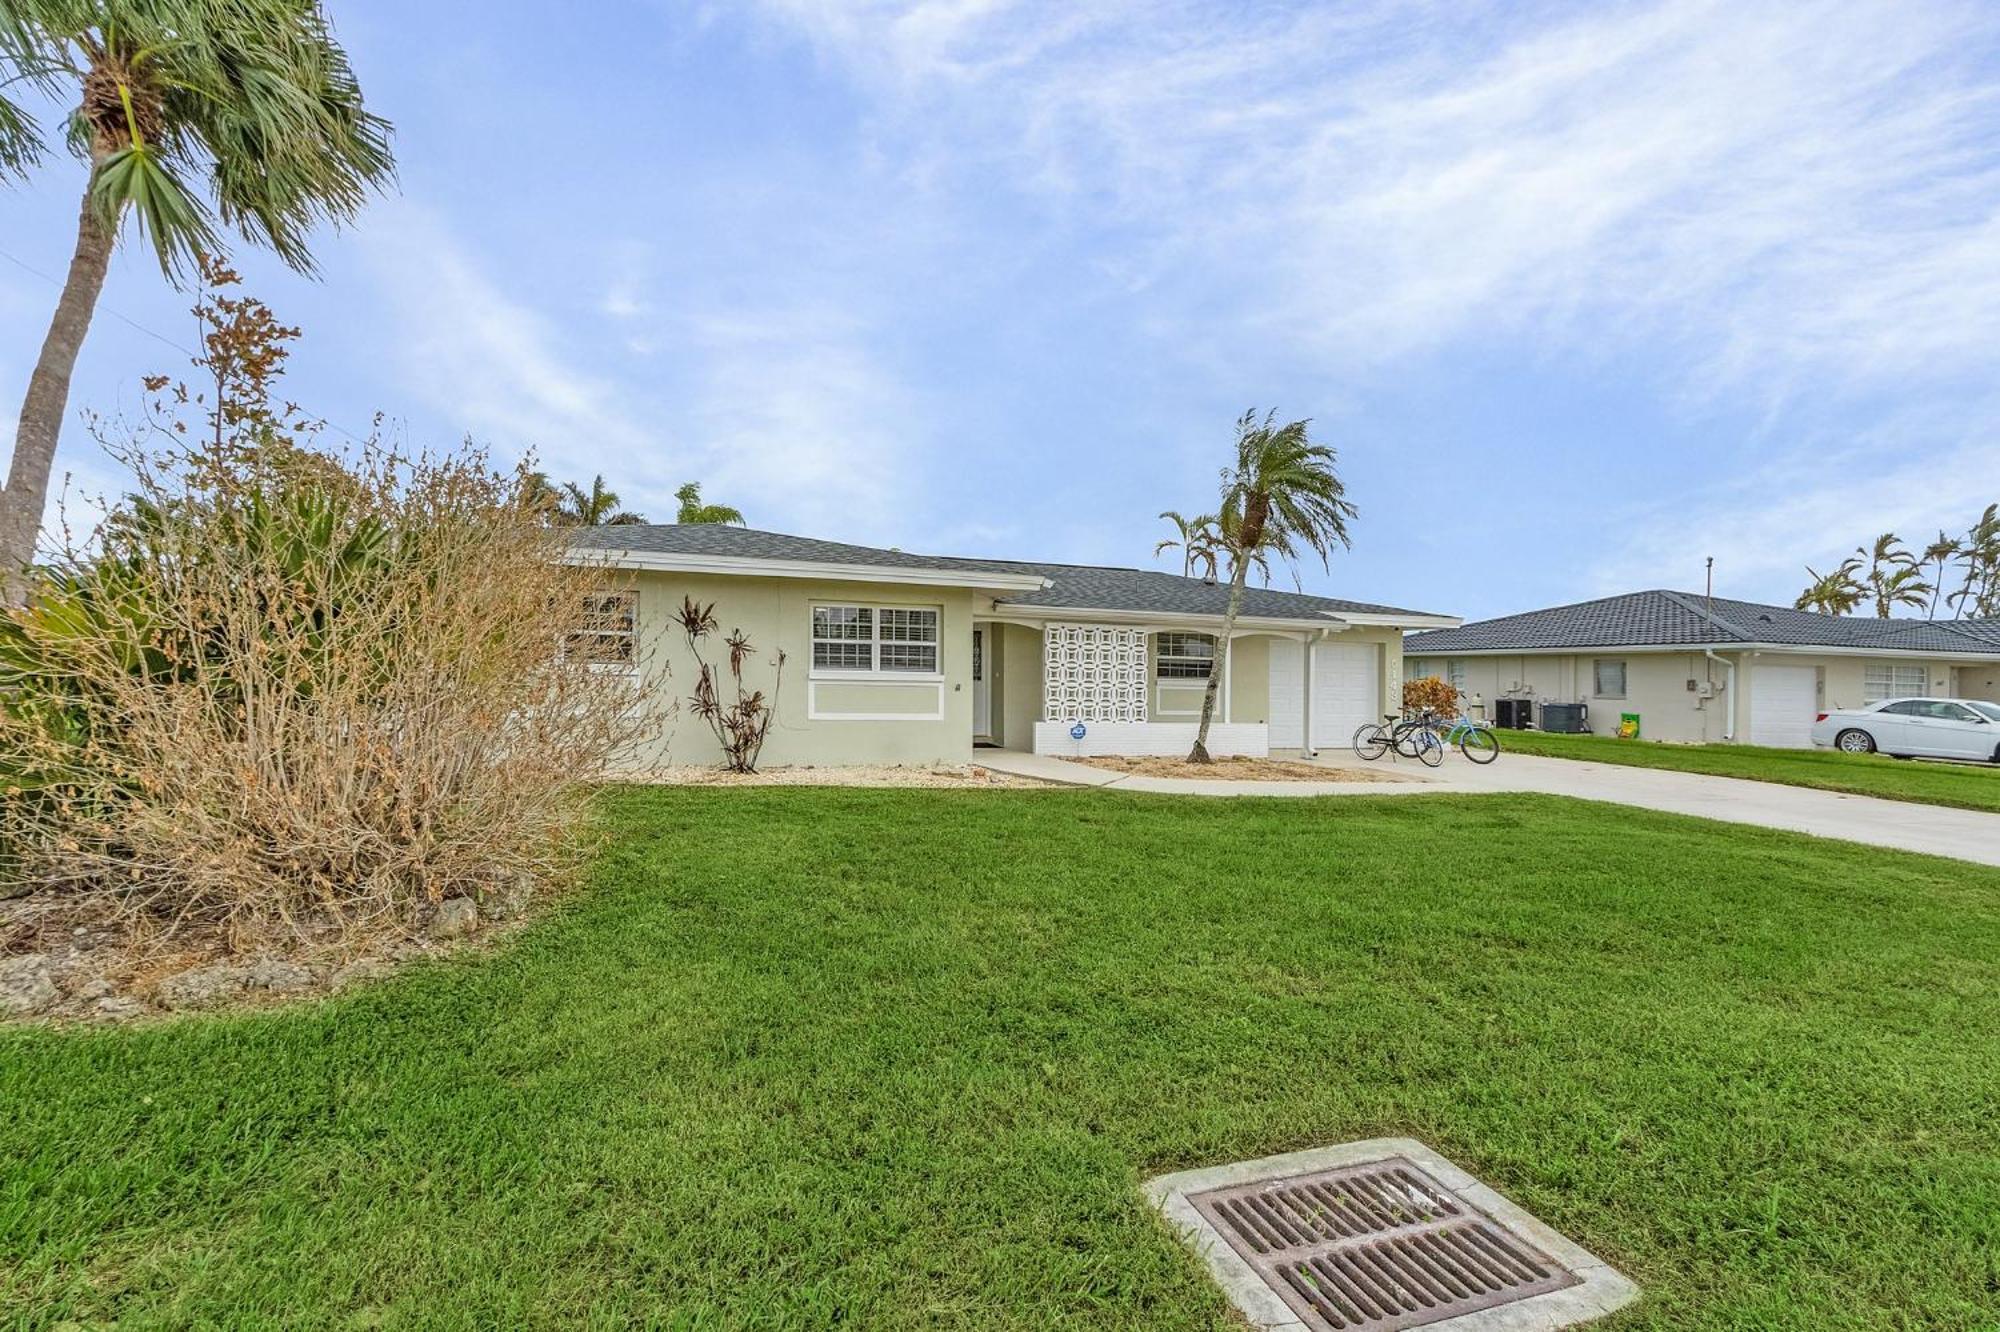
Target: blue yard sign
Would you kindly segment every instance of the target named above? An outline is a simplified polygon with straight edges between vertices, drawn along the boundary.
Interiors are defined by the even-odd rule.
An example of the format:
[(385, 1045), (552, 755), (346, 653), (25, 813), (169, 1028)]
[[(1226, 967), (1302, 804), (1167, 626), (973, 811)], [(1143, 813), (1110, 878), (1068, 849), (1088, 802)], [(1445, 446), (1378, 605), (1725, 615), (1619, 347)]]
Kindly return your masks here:
[(1085, 725), (1081, 721), (1073, 723), (1069, 731), (1069, 735), (1073, 740), (1080, 741), (1084, 739), (1087, 733)]

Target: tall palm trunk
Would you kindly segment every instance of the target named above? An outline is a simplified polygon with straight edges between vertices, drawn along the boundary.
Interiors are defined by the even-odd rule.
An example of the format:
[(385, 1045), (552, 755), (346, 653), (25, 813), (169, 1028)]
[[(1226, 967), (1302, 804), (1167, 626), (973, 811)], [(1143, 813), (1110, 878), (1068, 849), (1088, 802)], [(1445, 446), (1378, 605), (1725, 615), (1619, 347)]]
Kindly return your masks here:
[(1204, 693), (1198, 732), (1187, 761), (1191, 763), (1206, 764), (1213, 761), (1206, 745), (1218, 697), (1221, 678), (1227, 668), (1235, 623), (1238, 617), (1247, 575), (1249, 560), (1239, 552), (1232, 573), (1222, 632)]
[(13, 446), (12, 459), (4, 490), (0, 490), (0, 592), (9, 606), (24, 602), (28, 585), (23, 571), (33, 559), (60, 430), (67, 408), (70, 380), (106, 276), (114, 238), (99, 218), (86, 191), (79, 218), (77, 242), (62, 292), (28, 385)]

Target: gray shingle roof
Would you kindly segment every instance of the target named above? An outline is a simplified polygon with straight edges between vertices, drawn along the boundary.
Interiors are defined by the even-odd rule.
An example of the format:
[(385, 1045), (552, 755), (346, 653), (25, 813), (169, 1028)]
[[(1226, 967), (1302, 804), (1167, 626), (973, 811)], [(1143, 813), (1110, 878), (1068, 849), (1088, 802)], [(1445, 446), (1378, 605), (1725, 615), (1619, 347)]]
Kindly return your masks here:
[[(932, 570), (945, 574), (968, 570), (1039, 575), (1051, 585), (1039, 591), (1007, 593), (997, 599), (1014, 606), (1222, 616), (1226, 612), (1227, 586), (1145, 569), (922, 555), (729, 526), (657, 524), (578, 529), (573, 544), (582, 549), (699, 555)], [(1329, 615), (1356, 614), (1421, 617), (1429, 614), (1383, 605), (1253, 587), (1246, 589), (1241, 614), (1255, 618), (1320, 620)]]
[(1839, 648), (2000, 654), (2000, 620), (1926, 621), (1833, 616), (1726, 598), (1714, 598), (1712, 616), (1702, 594), (1648, 590), (1492, 619), (1408, 636), (1404, 649), (1410, 654), (1661, 645), (1736, 645), (1752, 643)]

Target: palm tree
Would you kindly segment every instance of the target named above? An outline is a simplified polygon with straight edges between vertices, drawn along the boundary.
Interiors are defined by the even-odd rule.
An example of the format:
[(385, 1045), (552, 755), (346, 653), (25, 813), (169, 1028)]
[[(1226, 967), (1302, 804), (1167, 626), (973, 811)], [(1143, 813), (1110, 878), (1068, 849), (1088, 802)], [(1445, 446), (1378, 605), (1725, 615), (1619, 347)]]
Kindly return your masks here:
[(1192, 577), (1197, 566), (1205, 569), (1204, 577), (1211, 582), (1216, 578), (1221, 548), (1219, 517), (1214, 514), (1201, 515), (1191, 519), (1172, 509), (1158, 515), (1175, 526), (1177, 536), (1157, 542), (1154, 553), (1156, 557), (1169, 549), (1181, 549), (1183, 557), (1183, 577)]
[(691, 481), (678, 488), (675, 494), (679, 504), (676, 522), (682, 524), (725, 524), (746, 525), (746, 519), (740, 510), (728, 505), (703, 503), (700, 493), (700, 483)]
[(1794, 602), (1795, 609), (1814, 611), (1829, 615), (1841, 615), (1851, 613), (1867, 594), (1867, 589), (1854, 577), (1860, 566), (1858, 561), (1850, 559), (1831, 572), (1822, 575), (1808, 566), (1806, 570), (1811, 581)]
[(605, 485), (604, 477), (596, 475), (588, 492), (574, 482), (563, 483), (560, 489), (561, 496), (554, 517), (557, 522), (568, 525), (591, 526), (644, 524), (645, 520), (641, 515), (620, 509), (620, 496)]
[(1957, 557), (1965, 572), (1961, 588), (1944, 598), (1954, 609), (1954, 618), (1972, 617), (1982, 618), (2000, 614), (2000, 505), (1989, 505), (1961, 542)]
[(1893, 609), (1901, 605), (1923, 610), (1930, 604), (1935, 590), (1933, 585), (1923, 579), (1921, 567), (1913, 563), (1895, 567), (1871, 583), (1878, 618), (1889, 619)]
[[(218, 221), (305, 273), (313, 269), (307, 238), (317, 224), (347, 222), (394, 173), (387, 122), (365, 111), (357, 81), (316, 0), (6, 0), (0, 7), (0, 66), (47, 95), (77, 94), (79, 101), (65, 138), (88, 162), (73, 258), (24, 398), (5, 488), (0, 490), (0, 580), (10, 601), (24, 594), (20, 571), (32, 557), (74, 366), (100, 293), (121, 221), (134, 213), (169, 280), (177, 280), (195, 259), (219, 249)], [(24, 108), (0, 95), (0, 172), (25, 176), (46, 152), (42, 131)], [(214, 207), (196, 196), (188, 182), (207, 181)]]
[(520, 490), (520, 502), (526, 507), (542, 515), (545, 522), (556, 523), (564, 501), (563, 490), (556, 485), (546, 471), (534, 470), (523, 475)]
[(1855, 552), (1859, 561), (1868, 563), (1868, 573), (1862, 582), (1875, 602), (1878, 618), (1889, 618), (1892, 604), (1924, 604), (1920, 602), (1911, 603), (1890, 591), (1892, 582), (1907, 590), (1910, 581), (1901, 576), (1901, 571), (1915, 567), (1915, 558), (1903, 547), (1894, 532), (1879, 535), (1871, 547), (1858, 547)]
[(1234, 464), (1223, 471), (1219, 528), (1230, 563), (1229, 589), (1217, 660), (1207, 681), (1197, 736), (1187, 761), (1204, 764), (1212, 761), (1206, 745), (1222, 675), (1226, 667), (1249, 568), (1263, 556), (1295, 559), (1303, 546), (1319, 556), (1326, 567), (1333, 545), (1350, 546), (1347, 524), (1356, 514), (1335, 471), (1336, 455), (1333, 449), (1310, 442), (1307, 419), (1276, 426), (1274, 410), (1260, 420), (1252, 409), (1237, 420)]
[(1958, 554), (1961, 548), (1960, 540), (1940, 530), (1937, 539), (1925, 548), (1920, 557), (1921, 563), (1926, 566), (1934, 566), (1936, 571), (1931, 581), (1931, 593), (1927, 608), (1927, 619), (1935, 619), (1938, 601), (1942, 589), (1946, 567), (1951, 559)]
[[(1208, 555), (1212, 575), (1216, 560), (1226, 555), (1230, 560), (1247, 559), (1250, 569), (1258, 575), (1261, 585), (1268, 588), (1272, 579), (1272, 570), (1269, 558), (1270, 550), (1268, 546), (1249, 546), (1236, 540), (1241, 523), (1241, 516), (1226, 512), (1216, 519), (1208, 538), (1211, 544)], [(1295, 585), (1297, 580), (1294, 570)]]

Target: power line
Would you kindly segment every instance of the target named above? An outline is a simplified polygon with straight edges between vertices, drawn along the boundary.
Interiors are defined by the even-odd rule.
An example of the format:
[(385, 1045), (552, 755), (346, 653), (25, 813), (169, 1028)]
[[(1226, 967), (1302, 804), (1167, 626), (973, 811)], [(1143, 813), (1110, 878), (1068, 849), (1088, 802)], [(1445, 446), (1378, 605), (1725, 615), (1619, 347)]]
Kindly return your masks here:
[[(195, 360), (199, 360), (199, 354), (176, 340), (135, 320), (100, 300), (95, 306), (137, 331)], [(60, 290), (64, 284), (58, 279), (21, 259), (4, 249), (0, 249), (0, 256), (24, 271)], [(366, 444), (365, 439), (330, 419), (320, 418), (326, 425), (356, 444)]]
[[(143, 325), (112, 307), (99, 301), (96, 308), (103, 310), (135, 330), (191, 357), (197, 354), (169, 337)], [(59, 289), (64, 285), (60, 280), (0, 248), (0, 258), (4, 258), (29, 274), (42, 280)]]

